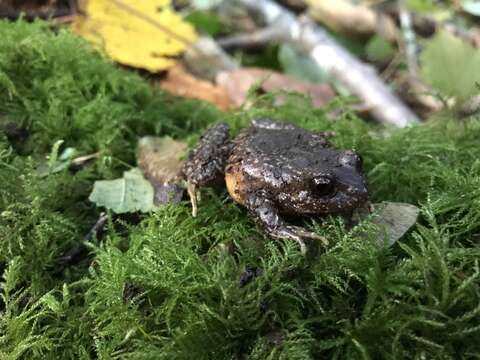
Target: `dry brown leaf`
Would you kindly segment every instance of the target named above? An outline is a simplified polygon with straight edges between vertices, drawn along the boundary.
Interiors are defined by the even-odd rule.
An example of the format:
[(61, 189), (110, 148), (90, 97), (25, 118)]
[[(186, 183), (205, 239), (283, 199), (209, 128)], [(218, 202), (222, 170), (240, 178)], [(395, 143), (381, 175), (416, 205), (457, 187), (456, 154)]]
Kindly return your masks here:
[(367, 38), (377, 33), (386, 39), (391, 42), (395, 42), (397, 38), (397, 31), (394, 21), (388, 16), (377, 12), (365, 5), (361, 4), (354, 4), (347, 0), (306, 0), (309, 10), (309, 14), (316, 20), (324, 24), (332, 30), (352, 36)]
[(175, 181), (183, 164), (181, 158), (184, 154), (187, 148), (187, 144), (175, 140), (169, 137), (159, 137), (147, 136), (140, 139), (138, 144), (137, 159), (138, 166), (141, 168), (146, 177), (153, 179), (157, 182), (164, 183)]
[(179, 185), (180, 181), (180, 172), (183, 165), (181, 158), (185, 153), (187, 149), (187, 145), (183, 142), (177, 141), (169, 137), (159, 137), (147, 136), (140, 139), (137, 151), (137, 162), (145, 177), (154, 188), (154, 205), (158, 205), (170, 203), (175, 203), (181, 200), (183, 192), (183, 188)]
[(176, 65), (168, 71), (166, 79), (160, 82), (160, 87), (165, 90), (179, 96), (207, 101), (214, 104), (221, 110), (228, 110), (230, 104), (228, 95), (224, 89), (207, 81), (199, 79), (190, 74), (181, 65)]
[[(331, 100), (336, 95), (329, 85), (311, 83), (295, 79), (277, 72), (256, 68), (243, 68), (235, 70), (222, 72), (217, 75), (216, 83), (225, 89), (233, 106), (238, 107), (244, 103), (249, 90), (252, 85), (260, 83), (260, 89), (265, 92), (269, 92), (282, 90), (302, 93), (310, 96), (314, 107), (321, 107)], [(283, 98), (279, 96), (276, 100), (281, 103)]]

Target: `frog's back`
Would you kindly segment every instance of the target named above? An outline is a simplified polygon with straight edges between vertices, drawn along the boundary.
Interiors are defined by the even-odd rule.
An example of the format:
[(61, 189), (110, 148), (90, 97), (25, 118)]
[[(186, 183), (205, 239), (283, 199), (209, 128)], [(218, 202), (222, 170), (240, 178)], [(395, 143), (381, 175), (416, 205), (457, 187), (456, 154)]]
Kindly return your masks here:
[(284, 174), (290, 172), (296, 173), (304, 171), (313, 165), (318, 166), (318, 161), (328, 153), (328, 149), (330, 145), (327, 139), (321, 134), (312, 133), (306, 130), (290, 124), (271, 122), (264, 120), (264, 122), (252, 122), (252, 125), (241, 132), (234, 141), (232, 152), (228, 164), (234, 164), (241, 165), (243, 169), (253, 177), (263, 178), (270, 173), (274, 176), (280, 172)]

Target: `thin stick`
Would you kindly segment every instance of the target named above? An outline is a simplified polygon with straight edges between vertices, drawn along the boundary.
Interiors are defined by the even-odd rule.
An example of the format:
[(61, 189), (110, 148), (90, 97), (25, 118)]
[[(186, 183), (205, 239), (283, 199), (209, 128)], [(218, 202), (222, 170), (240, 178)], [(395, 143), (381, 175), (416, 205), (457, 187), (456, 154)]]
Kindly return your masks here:
[(355, 95), (359, 97), (371, 110), (372, 116), (382, 123), (403, 127), (410, 126), (419, 122), (418, 117), (405, 105), (399, 99), (380, 78), (372, 67), (362, 62), (342, 47), (323, 29), (307, 17), (297, 18), (292, 13), (270, 0), (240, 0), (246, 7), (262, 15), (268, 26), (277, 26), (282, 37), (297, 46), (308, 55), (325, 71), (337, 79)]
[[(65, 251), (57, 260), (58, 264), (58, 269), (56, 269), (56, 273), (62, 272), (67, 266), (74, 265), (78, 263), (87, 256), (88, 252), (88, 247), (82, 242)], [(95, 237), (99, 237), (99, 236), (108, 220), (108, 216), (106, 213), (102, 212), (96, 222), (89, 231), (84, 237), (84, 241), (91, 241)]]
[(268, 26), (270, 27), (263, 28), (251, 33), (244, 33), (238, 34), (223, 38), (217, 39), (217, 43), (223, 48), (226, 49), (241, 48), (245, 49), (260, 48), (265, 46), (268, 44), (279, 40), (278, 28), (274, 26)]
[(404, 0), (398, 0), (399, 16), (400, 23), (402, 31), (405, 49), (405, 53), (407, 61), (407, 65), (410, 76), (416, 78), (418, 75), (418, 65), (416, 53), (417, 53), (416, 37), (415, 33), (413, 29), (413, 25), (411, 13), (407, 11)]

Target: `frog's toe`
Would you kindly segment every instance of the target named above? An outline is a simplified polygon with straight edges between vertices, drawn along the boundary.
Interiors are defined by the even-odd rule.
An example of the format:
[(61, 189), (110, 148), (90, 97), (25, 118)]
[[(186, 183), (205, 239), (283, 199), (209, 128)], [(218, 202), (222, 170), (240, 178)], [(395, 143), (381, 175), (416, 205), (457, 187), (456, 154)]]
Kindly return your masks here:
[(199, 197), (199, 193), (196, 187), (196, 185), (190, 182), (187, 182), (187, 191), (190, 198), (191, 203), (192, 207), (192, 217), (196, 217), (198, 212), (198, 208), (197, 201)]
[(321, 236), (315, 233), (308, 231), (302, 227), (292, 226), (283, 226), (285, 227), (280, 227), (273, 230), (271, 229), (268, 231), (271, 236), (276, 238), (291, 239), (295, 241), (299, 244), (300, 248), (302, 254), (305, 255), (307, 251), (306, 245), (304, 239), (320, 240), (325, 246), (328, 245), (328, 240)]
[(322, 242), (324, 246), (328, 246), (329, 244), (328, 240), (324, 237), (313, 232), (307, 230), (301, 227), (293, 226), (289, 226), (292, 230), (294, 232), (299, 236), (303, 238), (309, 239), (318, 240)]
[(287, 239), (291, 239), (295, 241), (299, 244), (302, 255), (305, 255), (307, 251), (306, 245), (302, 237), (298, 235), (295, 231), (291, 231), (293, 229), (285, 228), (280, 230), (275, 234), (270, 234), (275, 237)]

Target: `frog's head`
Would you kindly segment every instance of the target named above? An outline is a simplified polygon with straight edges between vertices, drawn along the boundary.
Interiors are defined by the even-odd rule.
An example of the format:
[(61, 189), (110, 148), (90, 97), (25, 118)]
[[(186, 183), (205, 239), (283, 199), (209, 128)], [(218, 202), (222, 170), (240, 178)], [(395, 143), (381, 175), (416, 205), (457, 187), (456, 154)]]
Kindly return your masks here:
[(368, 200), (368, 193), (365, 178), (362, 171), (362, 158), (353, 150), (340, 151), (332, 149), (325, 149), (322, 155), (321, 161), (317, 161), (315, 166), (304, 168), (302, 178), (294, 177), (285, 183), (282, 194), (278, 200), (285, 211), (294, 214), (312, 214), (331, 213), (347, 211), (360, 206)]

